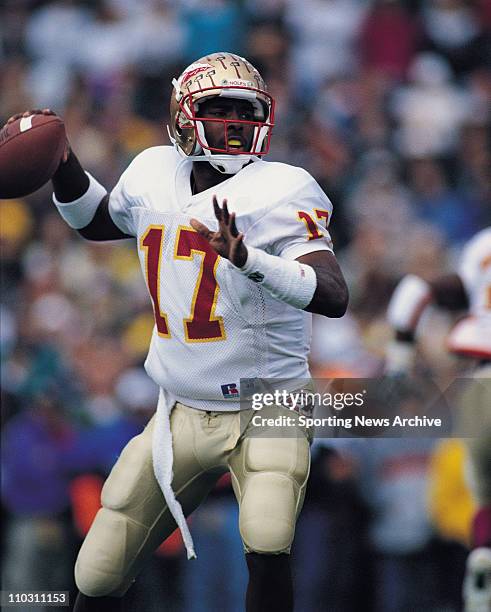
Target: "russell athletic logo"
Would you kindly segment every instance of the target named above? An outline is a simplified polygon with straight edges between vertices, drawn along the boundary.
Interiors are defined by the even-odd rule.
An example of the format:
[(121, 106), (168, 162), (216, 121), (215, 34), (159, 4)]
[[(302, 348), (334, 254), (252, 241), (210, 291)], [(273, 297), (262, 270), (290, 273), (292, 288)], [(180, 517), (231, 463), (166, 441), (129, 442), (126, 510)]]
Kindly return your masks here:
[(229, 384), (221, 385), (222, 394), (225, 399), (235, 399), (239, 398), (239, 390), (237, 389), (237, 385), (234, 383)]

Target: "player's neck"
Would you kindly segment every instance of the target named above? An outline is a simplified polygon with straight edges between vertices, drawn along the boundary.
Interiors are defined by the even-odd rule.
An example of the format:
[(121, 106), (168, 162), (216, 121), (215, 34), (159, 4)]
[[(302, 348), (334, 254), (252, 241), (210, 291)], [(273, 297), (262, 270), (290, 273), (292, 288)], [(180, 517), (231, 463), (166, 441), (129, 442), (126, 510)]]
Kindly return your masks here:
[(194, 162), (192, 171), (190, 176), (191, 188), (193, 195), (204, 191), (228, 179), (231, 175), (221, 173), (208, 163), (206, 162)]

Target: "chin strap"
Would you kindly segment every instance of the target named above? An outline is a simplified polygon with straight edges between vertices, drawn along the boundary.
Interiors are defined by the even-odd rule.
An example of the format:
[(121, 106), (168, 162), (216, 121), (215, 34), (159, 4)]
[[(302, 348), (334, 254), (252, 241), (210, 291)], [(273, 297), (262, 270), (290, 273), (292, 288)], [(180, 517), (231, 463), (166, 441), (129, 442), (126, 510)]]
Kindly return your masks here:
[[(250, 155), (243, 155), (230, 156), (223, 154), (217, 154), (212, 156), (204, 155), (199, 155), (187, 156), (181, 153), (183, 157), (193, 162), (197, 161), (200, 162), (207, 162), (220, 173), (225, 174), (233, 175), (235, 174), (251, 161), (253, 162), (261, 160), (258, 156)], [(241, 159), (236, 161), (238, 166), (240, 161), (240, 168), (230, 164), (232, 156)]]
[[(191, 155), (186, 155), (182, 150), (173, 137), (169, 125), (166, 126), (170, 141), (181, 157), (193, 161), (205, 161), (211, 164), (219, 173), (230, 175), (234, 175), (237, 173), (251, 161), (260, 161), (260, 156), (252, 154), (240, 154), (236, 155), (220, 154), (215, 154), (208, 149), (203, 149), (198, 143), (196, 152)], [(267, 128), (262, 127), (255, 149), (258, 153), (261, 149), (263, 140), (267, 133)], [(204, 132), (204, 128), (202, 122), (196, 122), (197, 129), (203, 142), (207, 143)], [(255, 140), (256, 134), (253, 135)]]
[(191, 155), (186, 155), (179, 146), (176, 141), (172, 136), (169, 126), (166, 125), (170, 141), (179, 154), (184, 159), (193, 161), (202, 161), (210, 163), (217, 171), (223, 174), (228, 174), (232, 175), (238, 172), (251, 161), (255, 162), (260, 160), (260, 156), (249, 154), (241, 155), (214, 154), (210, 151), (204, 150), (200, 147), (198, 153)]
[(228, 156), (224, 155), (220, 156), (216, 156), (211, 154), (207, 155), (205, 149), (205, 156), (208, 162), (220, 173), (228, 175), (236, 175), (243, 167), (249, 163), (252, 157), (251, 155), (242, 155)]

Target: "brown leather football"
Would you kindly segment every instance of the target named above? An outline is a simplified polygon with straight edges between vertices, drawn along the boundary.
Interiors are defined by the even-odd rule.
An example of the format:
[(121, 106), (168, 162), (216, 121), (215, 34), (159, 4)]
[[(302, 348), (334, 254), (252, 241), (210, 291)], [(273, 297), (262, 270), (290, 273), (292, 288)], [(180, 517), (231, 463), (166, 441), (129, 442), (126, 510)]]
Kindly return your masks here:
[(0, 198), (13, 198), (25, 196), (37, 190), (50, 180), (58, 167), (64, 151), (66, 140), (64, 122), (56, 115), (33, 114), (27, 117), (23, 117), (11, 123), (4, 126), (0, 133)]

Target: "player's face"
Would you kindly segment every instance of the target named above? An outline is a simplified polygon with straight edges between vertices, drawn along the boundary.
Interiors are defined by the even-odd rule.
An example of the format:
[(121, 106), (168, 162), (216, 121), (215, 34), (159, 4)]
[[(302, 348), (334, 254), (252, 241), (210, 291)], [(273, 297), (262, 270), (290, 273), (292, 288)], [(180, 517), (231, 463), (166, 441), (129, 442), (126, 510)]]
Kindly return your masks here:
[(211, 148), (228, 149), (235, 152), (250, 152), (254, 131), (254, 126), (240, 122), (243, 121), (255, 121), (253, 105), (249, 101), (229, 98), (213, 98), (200, 104), (197, 115), (202, 118), (228, 120), (227, 125), (220, 121), (203, 121), (207, 143)]

